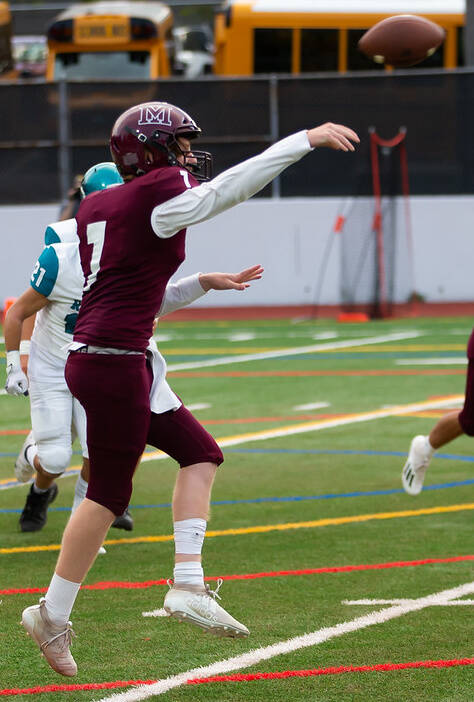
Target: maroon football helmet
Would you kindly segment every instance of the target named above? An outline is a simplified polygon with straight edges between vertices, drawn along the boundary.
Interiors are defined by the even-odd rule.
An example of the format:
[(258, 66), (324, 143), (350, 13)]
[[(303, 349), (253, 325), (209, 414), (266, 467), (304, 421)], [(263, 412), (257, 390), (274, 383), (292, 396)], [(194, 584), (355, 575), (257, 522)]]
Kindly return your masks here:
[(177, 138), (182, 136), (192, 140), (201, 134), (201, 130), (190, 116), (178, 107), (165, 102), (147, 102), (130, 108), (119, 116), (113, 127), (110, 142), (111, 155), (122, 177), (130, 175), (137, 176), (158, 168), (169, 166), (182, 166), (177, 159), (177, 154), (181, 153), (185, 157), (184, 165), (198, 181), (205, 181), (211, 178), (212, 158), (210, 153), (202, 151), (192, 151), (197, 163), (186, 163), (186, 153), (180, 148)]

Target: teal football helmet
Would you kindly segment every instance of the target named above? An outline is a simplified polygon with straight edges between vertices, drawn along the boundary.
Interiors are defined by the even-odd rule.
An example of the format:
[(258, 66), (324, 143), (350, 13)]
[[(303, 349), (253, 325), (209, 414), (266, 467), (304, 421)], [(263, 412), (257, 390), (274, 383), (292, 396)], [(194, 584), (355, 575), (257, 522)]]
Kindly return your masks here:
[(103, 162), (98, 164), (97, 164), (88, 169), (83, 178), (81, 185), (81, 196), (84, 197), (96, 191), (102, 190), (114, 185), (123, 184), (123, 180), (117, 169), (116, 165), (112, 162)]

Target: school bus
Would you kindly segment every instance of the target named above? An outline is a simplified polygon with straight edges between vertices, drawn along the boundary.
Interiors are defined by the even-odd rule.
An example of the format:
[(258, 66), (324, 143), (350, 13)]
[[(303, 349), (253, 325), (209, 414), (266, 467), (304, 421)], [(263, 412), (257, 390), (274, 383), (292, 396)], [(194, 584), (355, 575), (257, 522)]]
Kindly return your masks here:
[(13, 63), (11, 43), (11, 16), (8, 3), (6, 2), (0, 2), (0, 74), (2, 78), (7, 78), (12, 75)]
[(368, 59), (357, 50), (357, 43), (364, 32), (382, 19), (397, 14), (419, 14), (444, 27), (446, 31), (445, 43), (432, 56), (423, 62), (422, 67), (438, 67), (453, 68), (463, 63), (463, 35), (465, 0), (338, 0), (228, 0), (217, 13), (215, 21), (215, 73), (226, 75), (250, 75), (258, 73), (290, 73), (295, 74), (324, 71), (379, 70), (385, 68)]
[(172, 44), (172, 33), (173, 17), (170, 8), (162, 2), (100, 0), (96, 2), (73, 5), (57, 16), (47, 31), (48, 49), (46, 80), (71, 79), (152, 79), (169, 76), (171, 60), (168, 52)]

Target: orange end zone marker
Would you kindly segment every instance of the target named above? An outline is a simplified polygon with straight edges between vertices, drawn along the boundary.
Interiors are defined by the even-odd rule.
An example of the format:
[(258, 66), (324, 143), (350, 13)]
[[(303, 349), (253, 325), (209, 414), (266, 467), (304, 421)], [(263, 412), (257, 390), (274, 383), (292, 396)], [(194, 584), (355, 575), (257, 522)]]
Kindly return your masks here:
[(17, 298), (15, 297), (7, 297), (4, 301), (4, 305), (2, 313), (2, 319), (4, 322), (7, 313), (10, 307), (13, 305)]
[(353, 322), (357, 323), (360, 322), (369, 322), (369, 317), (366, 313), (360, 312), (351, 312), (349, 313), (340, 313), (337, 318), (337, 321), (342, 323), (349, 322)]

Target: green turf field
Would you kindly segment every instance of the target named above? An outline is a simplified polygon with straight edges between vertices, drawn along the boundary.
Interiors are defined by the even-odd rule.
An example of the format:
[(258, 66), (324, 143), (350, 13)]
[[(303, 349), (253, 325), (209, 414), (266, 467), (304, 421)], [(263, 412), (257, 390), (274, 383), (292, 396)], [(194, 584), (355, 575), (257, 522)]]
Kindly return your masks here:
[[(11, 589), (46, 588), (52, 573), (76, 480), (74, 470), (59, 481), (59, 494), (42, 532), (22, 535), (17, 522), (28, 488), (14, 484), (13, 463), (29, 426), (29, 400), (0, 395), (0, 693), (6, 699), (56, 701), (165, 699), (169, 700), (307, 702), (424, 701), (467, 702), (473, 699), (472, 603), (474, 599), (473, 554), (473, 442), (467, 436), (457, 439), (432, 460), (422, 494), (412, 498), (401, 491), (400, 474), (412, 436), (428, 432), (442, 412), (459, 407), (465, 379), (465, 347), (473, 324), (470, 318), (390, 320), (363, 324), (341, 324), (327, 320), (296, 320), (186, 323), (166, 322), (160, 328), (157, 341), (169, 364), (169, 383), (188, 406), (198, 405), (195, 415), (224, 446), (225, 462), (217, 476), (203, 561), (207, 577), (223, 576), (222, 604), (252, 631), (248, 640), (211, 639), (198, 629), (161, 617), (142, 615), (162, 608), (166, 585), (143, 585), (171, 577), (173, 550), (170, 502), (176, 466), (149, 453), (137, 473), (131, 507), (135, 525), (133, 533), (110, 530), (106, 555), (98, 557), (85, 584), (107, 583), (107, 589), (87, 589), (80, 593), (72, 617), (76, 637), (72, 649), (80, 670), (75, 679), (62, 678), (50, 670), (19, 624), (22, 609), (38, 600), (39, 594), (12, 594)], [(162, 680), (158, 695), (130, 687), (46, 692), (44, 686)], [(167, 691), (167, 679), (202, 666), (205, 671), (187, 677), (241, 674), (238, 680), (179, 685)], [(353, 666), (379, 666), (390, 662), (404, 667), (303, 676), (293, 672)], [(284, 673), (288, 675), (245, 680), (249, 674)], [(0, 359), (0, 388), (4, 386), (4, 353)], [(249, 661), (224, 662), (252, 651)], [(36, 688), (37, 693), (13, 695), (14, 690)], [(442, 661), (438, 667), (422, 667), (426, 661)], [(280, 349), (292, 349), (291, 354), (269, 354)], [(117, 587), (124, 582), (142, 585), (132, 588)], [(286, 646), (268, 652), (268, 647), (286, 642)], [(79, 466), (80, 456), (75, 454), (71, 466)]]

